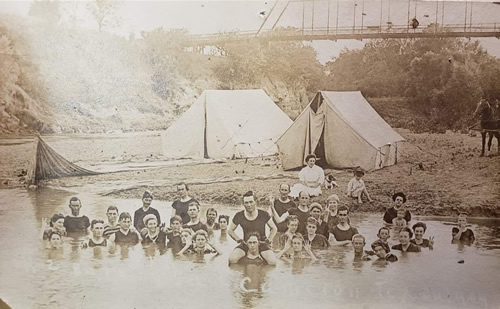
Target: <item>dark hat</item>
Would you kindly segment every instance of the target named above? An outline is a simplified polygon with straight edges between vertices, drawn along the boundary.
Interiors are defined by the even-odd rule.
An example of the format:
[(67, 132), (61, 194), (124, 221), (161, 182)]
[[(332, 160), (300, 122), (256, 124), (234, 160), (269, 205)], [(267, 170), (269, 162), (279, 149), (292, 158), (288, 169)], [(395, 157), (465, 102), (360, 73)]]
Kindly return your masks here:
[(143, 200), (145, 198), (149, 198), (153, 199), (153, 196), (151, 192), (146, 190), (143, 194), (143, 198), (142, 196)]
[(402, 197), (403, 199), (403, 203), (406, 203), (407, 199), (405, 194), (401, 192), (399, 192), (395, 193), (392, 197), (393, 201), (395, 201), (398, 196)]
[(363, 176), (365, 175), (365, 171), (361, 168), (360, 169), (359, 167), (354, 170), (354, 175), (358, 175)]

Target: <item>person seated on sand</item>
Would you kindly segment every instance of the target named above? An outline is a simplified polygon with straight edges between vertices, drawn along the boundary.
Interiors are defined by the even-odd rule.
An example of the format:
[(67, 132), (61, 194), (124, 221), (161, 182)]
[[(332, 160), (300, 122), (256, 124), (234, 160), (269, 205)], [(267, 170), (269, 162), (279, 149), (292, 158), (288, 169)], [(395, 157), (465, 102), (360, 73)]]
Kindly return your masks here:
[(168, 241), (167, 244), (167, 248), (171, 248), (173, 253), (174, 254), (178, 253), (183, 247), (182, 239), (181, 235), (182, 227), (182, 219), (180, 216), (174, 215), (176, 216), (171, 217), (169, 221), (170, 221), (170, 227), (163, 230), (166, 232), (166, 236)]
[(309, 209), (310, 211), (310, 194), (306, 191), (302, 191), (299, 195), (299, 202), (298, 207), (289, 209), (284, 213), (280, 216), (278, 216), (276, 211), (271, 207), (272, 212), (276, 222), (280, 223), (284, 222), (289, 215), (294, 215), (298, 217), (299, 223), (298, 232), (303, 235), (307, 234), (305, 229), (307, 220), (310, 216)]
[(424, 239), (423, 236), (425, 234), (427, 227), (425, 223), (421, 222), (416, 222), (412, 227), (412, 228), (414, 232), (414, 238), (409, 241), (414, 244), (424, 248), (429, 248), (431, 251), (433, 248), (434, 240), (433, 236), (429, 237), (429, 239)]
[(87, 233), (90, 226), (90, 221), (88, 217), (84, 215), (80, 216), (80, 211), (82, 206), (79, 198), (75, 197), (71, 197), (69, 203), (69, 207), (71, 210), (71, 215), (64, 217), (64, 227), (68, 233), (75, 233), (73, 232), (82, 233)]
[(189, 228), (193, 230), (193, 232), (196, 232), (201, 229), (205, 230), (208, 233), (209, 230), (207, 226), (199, 220), (200, 206), (198, 202), (192, 202), (188, 207), (188, 215), (190, 219), (190, 221), (182, 226), (185, 228)]
[(81, 247), (83, 248), (102, 247), (106, 247), (107, 245), (107, 239), (103, 237), (104, 225), (104, 221), (99, 219), (95, 219), (91, 221), (91, 226), (90, 226), (92, 234), (90, 238), (85, 241), (81, 243)]
[[(276, 227), (268, 212), (256, 208), (255, 197), (253, 191), (248, 191), (243, 196), (243, 200), (244, 210), (236, 213), (233, 217), (228, 230), (228, 234), (239, 244), (229, 256), (229, 263), (235, 263), (247, 253), (248, 247), (244, 241), (249, 233), (254, 232), (258, 232), (261, 237), (261, 241), (259, 251), (262, 256), (268, 261), (272, 258), (267, 255), (275, 255), (269, 245), (275, 236), (276, 232)], [(243, 233), (243, 239), (236, 234), (235, 231), (238, 226), (241, 226)], [(269, 236), (266, 238), (266, 224), (269, 228)]]
[(309, 217), (307, 221), (306, 228), (307, 233), (305, 237), (305, 243), (309, 245), (313, 249), (325, 249), (329, 247), (329, 243), (327, 238), (323, 235), (317, 233), (318, 225), (318, 221), (313, 217)]
[(150, 214), (154, 215), (157, 220), (157, 224), (160, 225), (161, 221), (159, 211), (152, 207), (151, 206), (153, 200), (153, 196), (151, 192), (145, 191), (143, 194), (142, 200), (143, 206), (134, 212), (134, 228), (142, 234), (142, 231), (145, 227), (144, 221), (144, 217)]
[(406, 213), (406, 209), (402, 207), (403, 208), (398, 209), (397, 212), (397, 217), (392, 220), (392, 225), (395, 232), (399, 233), (400, 230), (408, 225), (404, 217)]
[[(326, 217), (323, 208), (320, 203), (313, 202), (310, 206), (310, 216), (316, 219), (317, 225), (317, 229), (316, 233), (322, 235), (326, 238), (330, 237), (329, 236), (329, 229), (327, 223), (324, 219)], [(306, 225), (307, 223), (309, 221), (306, 221)]]
[(172, 208), (171, 217), (177, 215), (181, 217), (183, 221), (182, 224), (187, 224), (190, 220), (188, 213), (188, 206), (194, 202), (200, 204), (197, 200), (193, 198), (188, 195), (189, 189), (188, 184), (181, 182), (177, 184), (176, 183), (176, 187), (179, 199), (174, 201), (172, 204)]
[(391, 237), (389, 228), (385, 227), (381, 227), (383, 228), (380, 228), (377, 234), (377, 236), (381, 242), (385, 244), (389, 247), (388, 239)]
[(363, 179), (362, 178), (365, 174), (365, 173), (362, 169), (358, 169), (354, 171), (354, 176), (349, 182), (347, 186), (347, 196), (354, 199), (357, 199), (358, 203), (361, 204), (363, 203), (362, 197), (365, 196), (368, 200), (369, 202), (373, 202), (368, 192)]
[(107, 210), (106, 215), (108, 219), (108, 221), (104, 226), (104, 230), (103, 235), (105, 238), (109, 238), (109, 237), (120, 229), (120, 225), (118, 223), (118, 216), (119, 212), (117, 207), (113, 205), (112, 205), (107, 208)]
[(153, 214), (147, 214), (143, 219), (143, 223), (145, 227), (141, 232), (142, 244), (148, 244), (155, 243), (162, 246), (166, 244), (166, 233), (158, 226), (158, 222), (157, 217)]
[(452, 243), (455, 243), (459, 241), (466, 244), (470, 245), (475, 241), (475, 237), (474, 233), (471, 229), (467, 227), (467, 213), (463, 212), (461, 213), (460, 213), (457, 219), (457, 227), (453, 227), (452, 230)]
[(397, 250), (404, 252), (421, 252), (421, 250), (420, 246), (418, 246), (410, 242), (410, 240), (413, 236), (413, 233), (410, 228), (406, 227), (405, 227), (400, 231), (399, 236), (399, 240), (400, 244), (392, 246), (392, 249)]
[(338, 209), (339, 224), (335, 226), (329, 231), (330, 235), (330, 241), (331, 245), (338, 246), (350, 245), (352, 242), (352, 237), (356, 234), (358, 234), (358, 230), (355, 228), (350, 226), (349, 221), (349, 211), (348, 207), (344, 206), (340, 206)]
[(279, 192), (280, 194), (278, 200), (271, 196), (270, 198), (271, 214), (274, 222), (277, 228), (277, 233), (275, 239), (279, 239), (282, 234), (286, 232), (287, 228), (286, 222), (277, 223), (276, 218), (280, 217), (290, 209), (296, 207), (296, 204), (289, 198), (290, 188), (289, 184), (281, 184), (279, 188)]
[(58, 232), (61, 237), (67, 235), (66, 230), (64, 226), (64, 216), (61, 214), (54, 214), (51, 218), (49, 222), (46, 218), (42, 219), (42, 239), (45, 240), (49, 240), (49, 235), (53, 232)]
[(264, 257), (261, 253), (259, 249), (261, 236), (258, 232), (252, 232), (247, 235), (247, 239), (245, 241), (248, 247), (248, 250), (245, 256), (242, 257), (235, 263), (247, 265), (249, 264), (256, 265), (276, 265), (276, 259), (274, 254), (269, 254)]
[(310, 245), (305, 243), (303, 236), (299, 233), (297, 233), (292, 236), (292, 238), (288, 240), (283, 249), (276, 256), (276, 258), (283, 258), (291, 260), (298, 259), (310, 259), (315, 262), (317, 259), (313, 253)]
[(321, 186), (323, 185), (325, 178), (324, 170), (320, 167), (315, 164), (317, 160), (316, 156), (313, 154), (308, 154), (305, 159), (306, 166), (302, 168), (298, 175), (300, 183), (293, 185), (293, 186), (289, 195), (294, 198), (297, 198), (302, 191), (306, 191), (311, 196), (318, 196), (322, 194)]
[[(407, 199), (405, 194), (401, 192), (396, 192), (392, 197), (393, 202), (394, 200), (394, 206), (386, 210), (384, 214), (383, 220), (386, 225), (392, 225), (392, 223), (393, 219), (397, 217), (397, 210), (401, 208), (404, 208), (404, 204), (406, 203)], [(407, 224), (409, 224), (411, 220), (411, 215), (410, 213), (407, 209), (406, 212), (403, 218), (405, 219)]]
[(131, 227), (132, 221), (131, 215), (127, 212), (122, 212), (118, 219), (119, 230), (109, 236), (109, 240), (117, 244), (129, 244), (134, 245), (138, 243), (141, 239), (140, 233)]
[(371, 255), (375, 254), (372, 252), (366, 251), (365, 252), (364, 247), (366, 243), (365, 238), (363, 235), (359, 234), (355, 234), (352, 238), (352, 244), (354, 251), (354, 260), (357, 261), (364, 261), (371, 260), (370, 255)]
[(398, 261), (398, 260), (397, 256), (396, 256), (391, 253), (390, 254), (390, 249), (387, 243), (385, 243), (379, 239), (371, 243), (371, 247), (374, 252), (377, 256), (379, 260), (384, 260), (390, 262), (394, 262)]
[(221, 255), (222, 253), (216, 246), (209, 238), (208, 233), (204, 230), (200, 229), (194, 234), (192, 238), (187, 238), (186, 243), (182, 249), (176, 255), (202, 255), (211, 254), (215, 253), (217, 255)]

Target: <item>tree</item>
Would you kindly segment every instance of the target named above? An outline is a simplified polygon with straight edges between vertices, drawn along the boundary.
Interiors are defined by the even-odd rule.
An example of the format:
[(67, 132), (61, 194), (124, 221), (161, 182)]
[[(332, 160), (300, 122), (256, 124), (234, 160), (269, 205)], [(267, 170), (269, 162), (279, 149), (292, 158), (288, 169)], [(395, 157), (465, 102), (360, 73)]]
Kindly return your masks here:
[(89, 3), (87, 7), (90, 11), (96, 22), (97, 22), (99, 31), (102, 31), (103, 28), (111, 28), (117, 26), (119, 22), (119, 18), (117, 14), (118, 6), (118, 2), (113, 0), (97, 0), (94, 2)]

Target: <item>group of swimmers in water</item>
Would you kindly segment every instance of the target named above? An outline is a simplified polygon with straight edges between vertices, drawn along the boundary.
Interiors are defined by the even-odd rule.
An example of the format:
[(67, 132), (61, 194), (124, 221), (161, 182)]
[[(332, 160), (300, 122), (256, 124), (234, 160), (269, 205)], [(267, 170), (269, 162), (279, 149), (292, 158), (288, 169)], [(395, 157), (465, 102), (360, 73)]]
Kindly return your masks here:
[[(217, 233), (222, 243), (229, 236), (238, 243), (228, 257), (229, 264), (241, 263), (246, 264), (262, 264), (275, 265), (278, 259), (292, 260), (299, 259), (318, 260), (313, 251), (325, 249), (331, 246), (352, 246), (355, 260), (369, 260), (374, 258), (390, 262), (399, 260), (390, 250), (405, 252), (420, 252), (423, 248), (432, 250), (434, 246), (434, 237), (424, 238), (427, 227), (422, 221), (411, 225), (411, 213), (405, 208), (406, 196), (400, 192), (391, 196), (395, 204), (384, 213), (383, 224), (377, 232), (378, 239), (371, 244), (371, 250), (363, 250), (366, 244), (365, 237), (350, 225), (349, 210), (347, 206), (339, 206), (339, 197), (334, 193), (327, 198), (325, 207), (319, 203), (311, 201), (311, 195), (306, 191), (301, 191), (296, 201), (290, 195), (291, 189), (288, 184), (279, 185), (279, 198), (269, 197), (269, 210), (257, 209), (255, 194), (251, 191), (246, 192), (242, 199), (244, 209), (236, 213), (231, 219), (225, 215), (218, 215), (216, 208), (207, 208), (205, 222), (200, 221), (200, 204), (196, 199), (189, 196), (189, 186), (185, 183), (178, 183), (176, 187), (180, 198), (173, 202), (169, 226), (162, 222), (158, 210), (152, 207), (153, 196), (149, 191), (145, 191), (142, 197), (142, 207), (136, 210), (133, 217), (127, 212), (119, 213), (117, 206), (108, 206), (106, 214), (108, 221), (97, 219), (90, 221), (88, 217), (80, 214), (81, 202), (77, 197), (72, 197), (69, 202), (71, 215), (54, 214), (50, 220), (42, 220), (42, 236), (50, 249), (60, 248), (64, 237), (75, 233), (91, 235), (81, 243), (81, 248), (105, 247), (112, 244), (123, 245), (134, 245), (141, 242), (146, 247), (154, 244), (160, 248), (170, 249), (174, 255), (188, 255), (223, 254), (215, 241)], [(452, 228), (452, 242), (459, 242), (473, 243), (475, 239), (474, 233), (467, 225), (467, 214), (461, 213), (458, 217), (458, 225)], [(391, 230), (398, 240), (400, 244), (389, 245)], [(238, 225), (243, 230), (243, 236), (236, 233)]]

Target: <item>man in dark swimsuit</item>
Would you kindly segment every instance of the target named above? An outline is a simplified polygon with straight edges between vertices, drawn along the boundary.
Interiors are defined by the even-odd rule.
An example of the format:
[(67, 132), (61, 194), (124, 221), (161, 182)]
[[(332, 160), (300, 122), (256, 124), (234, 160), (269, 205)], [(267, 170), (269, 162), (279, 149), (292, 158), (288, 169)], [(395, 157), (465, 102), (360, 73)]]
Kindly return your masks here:
[[(229, 258), (229, 263), (231, 264), (236, 263), (248, 253), (248, 246), (245, 241), (242, 239), (247, 239), (250, 232), (258, 232), (261, 236), (259, 248), (259, 251), (263, 258), (271, 265), (271, 261), (275, 261), (274, 253), (269, 245), (276, 234), (277, 230), (276, 226), (268, 213), (263, 210), (257, 209), (254, 195), (252, 191), (249, 191), (243, 195), (243, 202), (245, 210), (236, 213), (231, 222), (228, 233), (239, 245), (234, 249)], [(243, 231), (243, 238), (239, 237), (235, 232), (235, 229), (239, 226), (241, 226)], [(265, 229), (266, 223), (270, 229), (270, 233), (269, 237), (265, 238)]]
[(208, 229), (207, 225), (206, 225), (199, 220), (199, 213), (200, 211), (198, 201), (197, 203), (196, 201), (191, 203), (188, 207), (188, 214), (190, 218), (190, 221), (186, 224), (183, 225), (183, 228), (189, 228), (195, 232), (196, 232), (201, 229), (205, 230), (208, 234)]
[(158, 226), (161, 224), (159, 212), (154, 208), (150, 207), (151, 204), (153, 200), (153, 196), (149, 191), (145, 191), (142, 198), (143, 206), (134, 212), (134, 226), (137, 231), (141, 233), (145, 226), (143, 220), (144, 217), (149, 214), (153, 214), (157, 218)]
[(71, 216), (66, 216), (64, 220), (64, 226), (67, 232), (71, 233), (72, 232), (76, 232), (87, 233), (90, 226), (90, 221), (88, 217), (84, 215), (79, 216), (81, 207), (81, 201), (76, 197), (72, 197), (69, 202), (69, 206), (71, 210)]
[(197, 200), (193, 198), (188, 195), (189, 188), (187, 184), (183, 182), (176, 185), (177, 189), (177, 193), (179, 194), (179, 199), (174, 201), (172, 204), (172, 208), (171, 217), (173, 217), (176, 215), (181, 216), (183, 224), (187, 224), (190, 220), (188, 213), (188, 207), (191, 203), (195, 202), (199, 204)]

